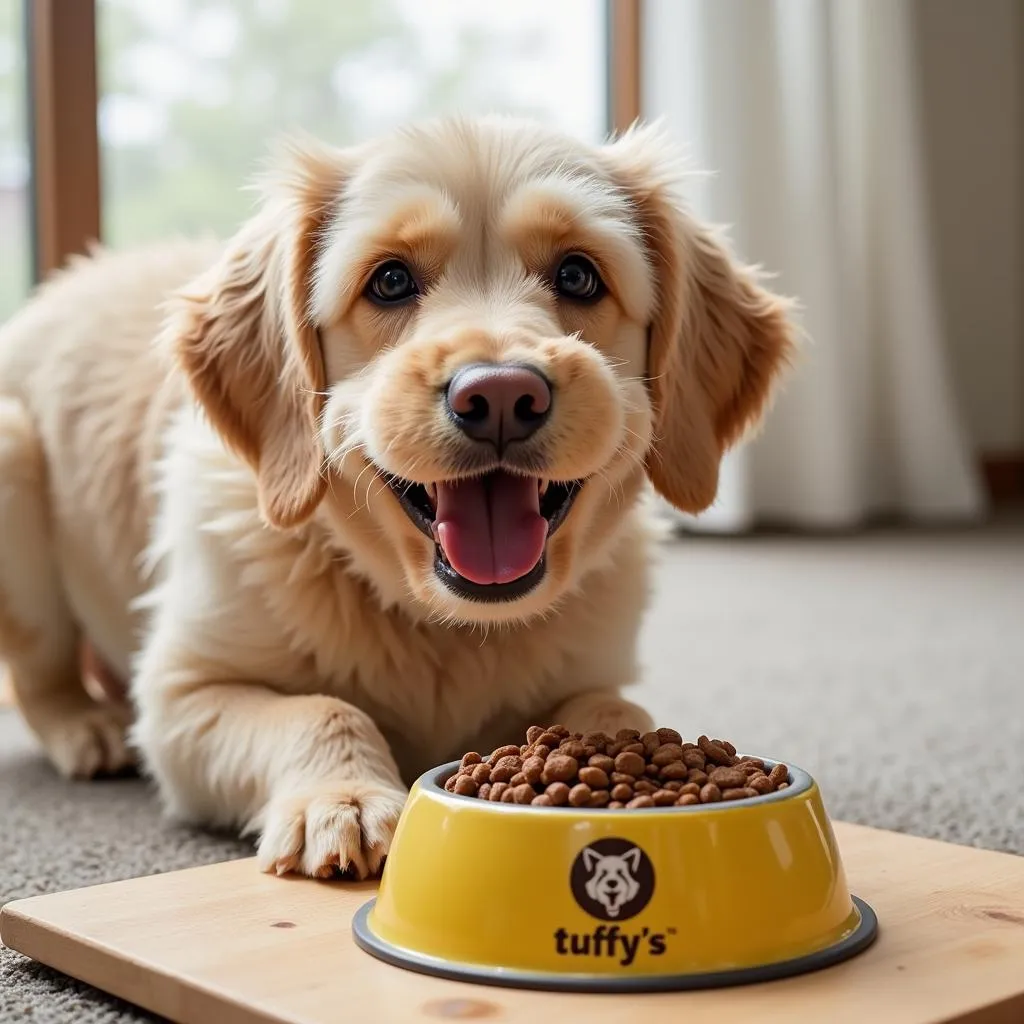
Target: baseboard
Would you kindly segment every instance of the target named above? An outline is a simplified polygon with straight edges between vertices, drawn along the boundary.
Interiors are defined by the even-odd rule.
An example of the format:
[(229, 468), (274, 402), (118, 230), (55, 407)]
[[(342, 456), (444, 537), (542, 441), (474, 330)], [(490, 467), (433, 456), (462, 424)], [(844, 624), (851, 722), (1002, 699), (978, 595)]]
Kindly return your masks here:
[(981, 468), (992, 503), (998, 505), (1024, 501), (1024, 451), (1019, 452), (982, 455), (980, 459)]

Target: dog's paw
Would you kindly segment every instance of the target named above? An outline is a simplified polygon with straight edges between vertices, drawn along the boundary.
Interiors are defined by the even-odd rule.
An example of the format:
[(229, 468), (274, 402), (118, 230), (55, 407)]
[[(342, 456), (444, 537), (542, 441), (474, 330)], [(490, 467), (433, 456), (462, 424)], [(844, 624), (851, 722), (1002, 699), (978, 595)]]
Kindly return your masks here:
[(105, 704), (80, 710), (53, 720), (40, 730), (42, 741), (54, 766), (65, 778), (86, 779), (101, 775), (117, 774), (134, 766), (134, 758), (127, 742), (126, 735), (131, 716), (128, 707), (111, 704)]
[(338, 869), (362, 879), (378, 873), (387, 854), (406, 796), (404, 791), (382, 783), (352, 781), (326, 783), (306, 788), (297, 793), (272, 799), (263, 816), (262, 835), (258, 845), (258, 862), (261, 870), (281, 875), (294, 872), (314, 877), (328, 877)]

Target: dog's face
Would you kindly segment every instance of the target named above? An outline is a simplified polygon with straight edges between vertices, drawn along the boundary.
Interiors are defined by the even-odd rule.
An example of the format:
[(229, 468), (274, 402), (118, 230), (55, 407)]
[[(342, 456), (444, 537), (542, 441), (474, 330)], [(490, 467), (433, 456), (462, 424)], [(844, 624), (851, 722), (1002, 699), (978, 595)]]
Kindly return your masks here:
[(358, 534), (353, 560), (387, 600), (404, 593), (442, 618), (486, 622), (526, 618), (551, 608), (610, 548), (646, 477), (677, 507), (697, 512), (713, 500), (721, 453), (759, 414), (791, 343), (784, 304), (761, 288), (684, 209), (678, 194), (679, 166), (656, 133), (641, 130), (604, 147), (587, 146), (527, 123), (498, 119), (433, 124), (349, 151), (298, 150), (271, 189), (264, 211), (239, 233), (219, 266), (187, 293), (170, 328), (193, 389), (222, 435), (256, 468), (264, 516), (279, 527), (300, 523), (319, 506), (342, 534)]
[(622, 907), (636, 897), (640, 888), (635, 876), (639, 867), (641, 852), (635, 847), (624, 854), (603, 856), (588, 848), (583, 851), (584, 865), (591, 873), (585, 884), (585, 890), (590, 899), (603, 906), (609, 918), (617, 917)]

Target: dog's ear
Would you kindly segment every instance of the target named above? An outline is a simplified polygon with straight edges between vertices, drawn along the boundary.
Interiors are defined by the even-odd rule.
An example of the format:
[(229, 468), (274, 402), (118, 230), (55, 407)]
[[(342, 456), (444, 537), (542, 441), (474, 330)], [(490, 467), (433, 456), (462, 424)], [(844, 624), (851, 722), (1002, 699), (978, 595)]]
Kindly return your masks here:
[(601, 859), (601, 855), (597, 854), (594, 850), (587, 848), (582, 851), (582, 858), (584, 866), (589, 873), (593, 873), (597, 865)]
[(790, 319), (792, 303), (763, 288), (754, 269), (737, 263), (723, 239), (690, 216), (680, 194), (685, 164), (656, 127), (635, 127), (603, 149), (616, 181), (632, 199), (648, 249), (657, 303), (649, 331), (648, 372), (654, 410), (654, 439), (647, 457), (647, 472), (656, 490), (678, 509), (695, 514), (707, 508), (716, 496), (720, 461), (725, 451), (760, 420), (779, 374), (794, 352), (796, 334)]
[(623, 860), (630, 864), (631, 873), (635, 876), (639, 868), (641, 861), (641, 851), (638, 847), (634, 847), (623, 855)]
[(261, 208), (230, 241), (217, 263), (172, 299), (165, 335), (196, 399), (226, 444), (252, 465), (257, 479), (261, 513), (267, 522), (280, 527), (296, 526), (311, 515), (325, 492), (324, 457), (318, 434), (325, 382), (317, 325), (310, 319), (310, 292), (318, 244), (326, 220), (338, 202), (353, 161), (349, 153), (302, 143), (283, 149), (272, 173), (263, 182)]

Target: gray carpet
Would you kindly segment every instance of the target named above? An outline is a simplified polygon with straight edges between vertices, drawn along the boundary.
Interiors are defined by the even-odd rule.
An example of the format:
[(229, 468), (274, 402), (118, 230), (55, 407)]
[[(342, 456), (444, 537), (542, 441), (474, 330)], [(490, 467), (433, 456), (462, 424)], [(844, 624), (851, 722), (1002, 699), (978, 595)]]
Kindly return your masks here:
[[(745, 749), (790, 759), (819, 777), (832, 817), (1024, 854), (1024, 524), (1019, 519), (974, 532), (878, 533), (839, 539), (764, 536), (741, 540), (687, 538), (664, 548), (644, 645), (647, 676), (637, 695), (668, 724), (690, 735), (705, 732), (729, 738)], [(71, 785), (58, 781), (39, 756), (12, 712), (0, 712), (0, 901), (224, 859), (249, 849), (231, 840), (184, 831), (161, 823), (143, 782), (129, 781)], [(0, 1021), (71, 1022), (90, 1024), (153, 1019), (0, 949)]]

